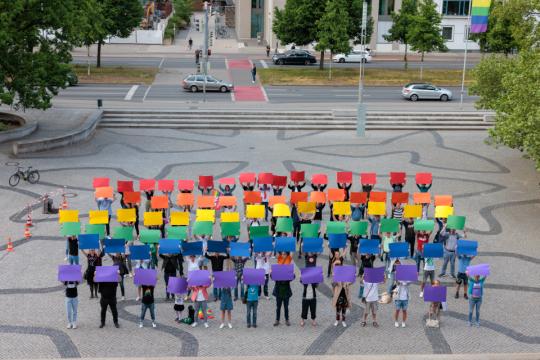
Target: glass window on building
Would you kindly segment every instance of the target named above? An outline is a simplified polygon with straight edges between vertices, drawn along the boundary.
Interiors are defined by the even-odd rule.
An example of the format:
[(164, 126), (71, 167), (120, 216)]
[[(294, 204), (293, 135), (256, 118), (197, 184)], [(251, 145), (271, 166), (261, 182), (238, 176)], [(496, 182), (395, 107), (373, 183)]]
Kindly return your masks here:
[(259, 33), (262, 35), (264, 28), (264, 0), (252, 0), (251, 3), (251, 33), (250, 31), (251, 38), (256, 38)]
[(442, 35), (445, 41), (453, 41), (454, 27), (452, 26), (443, 26), (442, 29)]
[(379, 0), (379, 14), (380, 16), (389, 15), (394, 11), (395, 0)]
[(470, 0), (443, 0), (442, 14), (448, 16), (467, 16), (469, 12)]

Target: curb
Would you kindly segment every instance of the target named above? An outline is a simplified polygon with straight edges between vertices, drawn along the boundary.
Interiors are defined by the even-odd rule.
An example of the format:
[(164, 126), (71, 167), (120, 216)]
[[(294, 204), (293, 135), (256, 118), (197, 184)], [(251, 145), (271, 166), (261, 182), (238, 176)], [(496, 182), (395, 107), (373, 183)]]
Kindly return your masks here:
[(2, 143), (13, 140), (17, 140), (27, 136), (33, 133), (38, 128), (38, 124), (36, 120), (30, 120), (27, 118), (20, 115), (8, 112), (0, 112), (0, 118), (11, 121), (18, 122), (21, 126), (17, 128), (1, 132), (0, 133), (0, 143)]

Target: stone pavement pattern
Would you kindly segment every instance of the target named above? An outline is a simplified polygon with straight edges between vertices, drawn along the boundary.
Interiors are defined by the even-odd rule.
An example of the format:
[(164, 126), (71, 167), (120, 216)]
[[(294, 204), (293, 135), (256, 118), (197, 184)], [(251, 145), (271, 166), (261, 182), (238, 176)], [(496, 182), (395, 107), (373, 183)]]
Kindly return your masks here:
[[(93, 139), (83, 144), (12, 160), (5, 152), (0, 153), (0, 162), (16, 161), (39, 168), (42, 180), (36, 185), (23, 184), (11, 189), (6, 183), (13, 169), (2, 165), (0, 215), (3, 220), (2, 238), (13, 236), (16, 251), (6, 254), (4, 243), (0, 248), (0, 296), (2, 308), (0, 358), (201, 356), (374, 354), (540, 352), (540, 316), (536, 310), (540, 289), (537, 275), (540, 264), (540, 248), (537, 242), (537, 219), (540, 215), (539, 177), (530, 161), (523, 159), (520, 153), (503, 148), (495, 149), (484, 144), (486, 133), (446, 132), (369, 132), (365, 139), (356, 138), (354, 133), (336, 132), (247, 131), (113, 130), (99, 129)], [(70, 208), (79, 209), (85, 222), (88, 210), (95, 208), (90, 180), (95, 176), (109, 176), (114, 183), (117, 179), (162, 178), (195, 178), (199, 175), (235, 176), (244, 171), (286, 173), (296, 168), (308, 173), (327, 172), (332, 183), (335, 171), (350, 170), (354, 172), (377, 171), (378, 189), (389, 191), (388, 176), (389, 171), (405, 171), (410, 175), (405, 191), (414, 192), (412, 174), (421, 171), (434, 172), (433, 194), (454, 194), (456, 212), (466, 215), (469, 237), (480, 242), (480, 255), (473, 263), (489, 262), (492, 266), (492, 276), (488, 279), (482, 311), (482, 328), (468, 328), (464, 320), (468, 310), (466, 300), (449, 298), (449, 311), (443, 314), (442, 327), (436, 330), (425, 328), (423, 320), (427, 307), (418, 296), (418, 286), (412, 286), (407, 329), (394, 329), (392, 318), (393, 305), (381, 305), (378, 311), (380, 328), (361, 328), (358, 323), (364, 307), (356, 297), (345, 328), (333, 326), (334, 314), (330, 299), (331, 284), (327, 281), (319, 286), (317, 310), (319, 327), (298, 326), (301, 300), (301, 286), (295, 281), (290, 305), (292, 326), (273, 328), (275, 301), (262, 298), (259, 304), (258, 329), (248, 331), (245, 327), (245, 307), (237, 301), (233, 314), (234, 329), (218, 330), (219, 321), (211, 320), (209, 329), (188, 327), (174, 323), (172, 303), (165, 303), (163, 281), (159, 280), (156, 291), (158, 328), (137, 328), (140, 305), (135, 302), (135, 287), (126, 279), (127, 300), (119, 303), (121, 329), (114, 329), (109, 313), (107, 327), (99, 329), (99, 301), (89, 299), (86, 285), (79, 286), (79, 330), (66, 330), (63, 287), (56, 282), (56, 267), (63, 261), (65, 244), (55, 216), (42, 215), (38, 209), (33, 211), (34, 223), (31, 240), (23, 240), (24, 206), (41, 194), (66, 186), (76, 196), (68, 199)], [(218, 315), (219, 303), (211, 303), (210, 308)], [(358, 175), (354, 176), (353, 189), (358, 189)], [(328, 257), (322, 256), (320, 263), (325, 266)], [(359, 291), (356, 283), (352, 293)]]

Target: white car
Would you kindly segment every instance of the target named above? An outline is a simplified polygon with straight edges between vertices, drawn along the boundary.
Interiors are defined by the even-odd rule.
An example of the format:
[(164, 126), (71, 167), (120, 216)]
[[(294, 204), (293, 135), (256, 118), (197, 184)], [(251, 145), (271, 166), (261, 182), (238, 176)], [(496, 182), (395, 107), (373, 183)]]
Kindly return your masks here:
[(360, 50), (354, 50), (348, 54), (338, 54), (333, 57), (333, 61), (336, 62), (342, 63), (349, 62), (361, 62), (368, 63), (372, 61), (372, 58), (369, 52)]

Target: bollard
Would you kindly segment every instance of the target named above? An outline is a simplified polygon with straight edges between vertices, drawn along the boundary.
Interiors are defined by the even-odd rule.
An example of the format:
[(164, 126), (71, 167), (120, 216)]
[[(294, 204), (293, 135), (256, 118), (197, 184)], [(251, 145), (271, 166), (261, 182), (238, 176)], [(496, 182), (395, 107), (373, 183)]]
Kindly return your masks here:
[(97, 107), (100, 108), (103, 106), (103, 103), (102, 99), (97, 99)]

